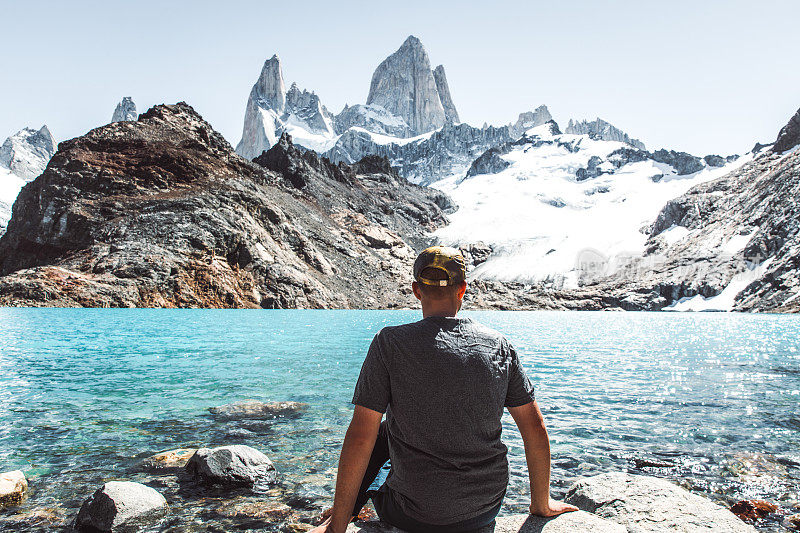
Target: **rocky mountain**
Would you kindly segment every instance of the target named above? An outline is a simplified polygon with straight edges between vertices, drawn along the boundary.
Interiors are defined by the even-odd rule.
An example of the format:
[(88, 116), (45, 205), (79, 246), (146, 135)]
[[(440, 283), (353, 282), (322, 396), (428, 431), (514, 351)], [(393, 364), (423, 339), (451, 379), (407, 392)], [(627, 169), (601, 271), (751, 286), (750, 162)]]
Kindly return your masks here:
[(289, 132), (301, 144), (307, 148), (322, 151), (331, 146), (335, 135), (332, 114), (322, 105), (318, 96), (312, 92), (301, 90), (293, 83), (288, 92), (285, 87), (279, 56), (275, 55), (264, 63), (262, 70), (248, 97), (242, 137), (236, 148), (237, 153), (248, 159), (253, 159), (275, 144), (284, 132)]
[(585, 134), (562, 134), (554, 120), (526, 131), (520, 138), (499, 143), (476, 158), (465, 173), (452, 175), (435, 182), (435, 186), (451, 196), (460, 209), (450, 216), (451, 223), (434, 233), (441, 242), (451, 245), (482, 244), (490, 249), (471, 273), (472, 279), (547, 285), (559, 289), (578, 288), (579, 274), (576, 263), (583, 250), (592, 249), (607, 257), (634, 257), (645, 253), (647, 236), (641, 229), (649, 226), (666, 203), (686, 192), (693, 186), (723, 175), (745, 162), (746, 158), (716, 167), (687, 154), (686, 160), (675, 153), (652, 153), (635, 149), (622, 142), (601, 140)]
[(11, 215), (11, 207), (23, 185), (41, 173), (56, 150), (56, 143), (46, 125), (38, 130), (26, 128), (6, 139), (0, 147), (0, 236), (4, 232)]
[(135, 104), (131, 97), (124, 97), (117, 105), (113, 113), (111, 122), (130, 121), (137, 121), (138, 115)]
[(437, 90), (443, 108), (445, 113), (445, 119), (450, 122), (458, 123), (460, 120), (451, 96), (449, 87), (443, 65), (438, 65), (433, 72)]
[(404, 119), (416, 136), (442, 127), (447, 120), (445, 110), (437, 86), (447, 90), (445, 97), (452, 108), (450, 113), (456, 115), (448, 89), (443, 67), (440, 71), (438, 84), (431, 67), (428, 55), (419, 39), (414, 36), (409, 36), (399, 49), (384, 60), (376, 69), (373, 75), (367, 100), (367, 105), (379, 105), (391, 113)]
[(585, 134), (597, 139), (612, 141), (622, 142), (640, 150), (646, 150), (644, 143), (636, 139), (632, 138), (611, 124), (597, 117), (594, 121), (588, 121), (584, 120), (578, 121), (569, 120), (565, 133), (570, 134)]
[(400, 139), (378, 135), (361, 128), (352, 128), (340, 135), (333, 147), (323, 155), (335, 162), (352, 163), (366, 156), (374, 154), (386, 157), (402, 176), (415, 183), (430, 184), (445, 177), (464, 174), (474, 159), (491, 147), (510, 140), (509, 126), (476, 128), (465, 123), (456, 124), (448, 122), (439, 129), (430, 133), (407, 139)]
[(516, 139), (520, 137), (528, 130), (542, 125), (554, 119), (545, 105), (541, 105), (531, 112), (524, 112), (520, 114), (516, 123), (512, 124), (509, 131), (512, 138)]
[(453, 209), (448, 198), (440, 192), (413, 185), (397, 175), (383, 158), (371, 157), (352, 165), (333, 164), (312, 152), (296, 148), (286, 134), (254, 163), (243, 158), (187, 104), (154, 106), (135, 121), (113, 123), (61, 144), (46, 171), (22, 189), (6, 232), (0, 240), (0, 305), (191, 307), (393, 307), (413, 304), (408, 288), (414, 248), (426, 245), (425, 233), (446, 223), (445, 212)]
[(14, 174), (27, 181), (32, 180), (41, 173), (56, 150), (56, 142), (45, 124), (38, 130), (26, 128), (7, 138), (0, 147), (0, 167), (4, 167)]

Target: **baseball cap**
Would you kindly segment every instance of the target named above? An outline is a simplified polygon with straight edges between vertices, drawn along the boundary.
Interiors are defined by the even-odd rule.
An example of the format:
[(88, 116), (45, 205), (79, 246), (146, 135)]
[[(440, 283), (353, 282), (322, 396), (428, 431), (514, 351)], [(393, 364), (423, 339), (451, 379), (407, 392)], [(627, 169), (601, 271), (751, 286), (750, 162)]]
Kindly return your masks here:
[[(450, 286), (459, 284), (466, 280), (466, 270), (464, 257), (458, 249), (450, 247), (436, 246), (432, 246), (422, 251), (415, 260), (413, 268), (413, 276), (416, 281), (427, 285), (442, 286)], [(447, 275), (447, 279), (435, 280), (422, 277), (422, 272), (427, 268), (434, 268), (442, 271)]]

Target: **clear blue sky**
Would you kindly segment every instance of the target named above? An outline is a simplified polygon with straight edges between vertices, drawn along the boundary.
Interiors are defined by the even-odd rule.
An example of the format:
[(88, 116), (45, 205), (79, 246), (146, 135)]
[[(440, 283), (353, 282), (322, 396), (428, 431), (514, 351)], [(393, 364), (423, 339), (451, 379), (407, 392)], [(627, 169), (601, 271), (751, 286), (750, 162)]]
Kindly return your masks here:
[(48, 125), (59, 142), (107, 122), (122, 96), (132, 96), (140, 112), (157, 103), (186, 100), (234, 145), (240, 137), (246, 99), (265, 59), (277, 52), (283, 61), (285, 81), (316, 91), (330, 110), (337, 113), (345, 103), (365, 102), (373, 69), (410, 34), (419, 36), (435, 65), (444, 63), (455, 104), (463, 120), (474, 125), (510, 123), (518, 113), (546, 103), (563, 128), (569, 118), (603, 118), (644, 141), (650, 149), (665, 147), (698, 153), (737, 153), (749, 150), (756, 141), (770, 142), (800, 105), (800, 4), (797, 0), (749, 2), (735, 0), (515, 2), (491, 1), (301, 2), (216, 1), (83, 1), (1, 0), (0, 49), (4, 50), (0, 78), (0, 140), (26, 126)]

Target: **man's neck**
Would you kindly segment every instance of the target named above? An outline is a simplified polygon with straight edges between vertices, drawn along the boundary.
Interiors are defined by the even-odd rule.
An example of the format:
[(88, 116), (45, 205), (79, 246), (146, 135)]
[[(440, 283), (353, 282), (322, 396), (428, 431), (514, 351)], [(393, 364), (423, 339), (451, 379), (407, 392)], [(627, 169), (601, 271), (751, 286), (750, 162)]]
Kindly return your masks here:
[(423, 318), (434, 317), (455, 317), (459, 310), (460, 306), (447, 305), (447, 306), (422, 307)]

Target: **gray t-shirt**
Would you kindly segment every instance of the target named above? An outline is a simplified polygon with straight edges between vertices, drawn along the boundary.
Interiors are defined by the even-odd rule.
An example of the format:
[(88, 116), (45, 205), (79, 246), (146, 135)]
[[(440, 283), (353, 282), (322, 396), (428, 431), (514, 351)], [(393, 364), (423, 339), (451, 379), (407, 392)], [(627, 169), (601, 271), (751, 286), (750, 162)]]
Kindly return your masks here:
[(515, 407), (534, 401), (533, 387), (521, 366), (515, 350), (501, 334), (468, 318), (444, 317), (429, 317), (417, 322), (383, 329), (373, 339), (356, 384), (353, 403), (380, 412), (386, 412), (392, 468), (386, 482), (407, 515), (421, 522), (437, 525), (453, 524), (485, 513), (500, 503), (506, 491), (508, 480), (507, 448), (501, 441), (501, 418), (504, 407)]

